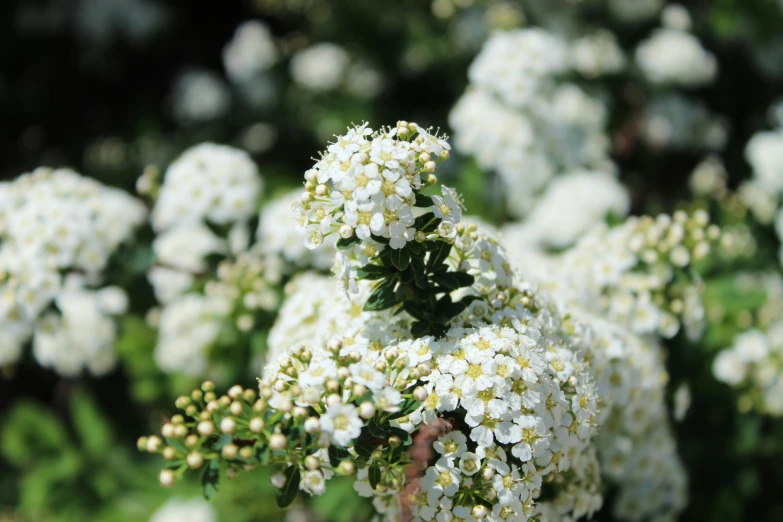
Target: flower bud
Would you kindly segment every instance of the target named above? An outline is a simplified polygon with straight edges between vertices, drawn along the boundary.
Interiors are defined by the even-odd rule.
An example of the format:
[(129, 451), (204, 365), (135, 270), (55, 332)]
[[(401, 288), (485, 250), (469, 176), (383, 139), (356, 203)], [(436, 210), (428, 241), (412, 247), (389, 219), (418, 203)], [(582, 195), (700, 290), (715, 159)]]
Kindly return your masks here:
[(396, 448), (400, 446), (402, 442), (399, 436), (393, 435), (388, 440), (389, 444), (392, 448)]
[(427, 393), (426, 389), (421, 386), (417, 386), (413, 391), (413, 394), (415, 398), (419, 401), (425, 401), (427, 398), (429, 394)]
[(198, 408), (193, 404), (189, 404), (185, 409), (186, 414), (190, 416), (191, 417), (195, 417), (198, 412)]
[(353, 462), (349, 460), (345, 460), (340, 462), (338, 466), (338, 472), (342, 475), (347, 476), (352, 475), (355, 471), (355, 466)]
[(376, 370), (380, 372), (384, 372), (387, 368), (387, 365), (385, 361), (380, 360), (376, 362), (375, 366), (374, 366)]
[(275, 472), (270, 478), (270, 481), (275, 488), (281, 489), (286, 485), (287, 480), (284, 474), (279, 472)]
[(316, 470), (320, 468), (320, 460), (316, 457), (312, 455), (308, 455), (305, 459), (304, 464), (305, 462), (305, 467), (309, 470)]
[(318, 186), (317, 184), (315, 191), (317, 196), (323, 196), (327, 191), (327, 186), (323, 184), (319, 184)]
[(485, 518), (488, 514), (488, 508), (485, 506), (480, 504), (475, 506), (474, 507), (472, 511), (473, 516), (477, 519), (481, 519)]
[(370, 401), (365, 401), (360, 404), (359, 409), (359, 416), (364, 419), (368, 420), (374, 417), (376, 413), (376, 408)]
[(203, 457), (200, 453), (196, 452), (192, 452), (187, 455), (186, 459), (188, 466), (192, 469), (197, 469), (202, 466), (204, 461)]
[(189, 397), (185, 396), (182, 396), (178, 397), (175, 403), (176, 407), (180, 409), (184, 409), (191, 404), (191, 400)]
[(275, 433), (270, 437), (269, 442), (269, 448), (273, 450), (285, 450), (288, 444), (287, 438), (283, 435), (279, 433)]
[(157, 436), (153, 436), (148, 437), (146, 447), (147, 451), (151, 453), (156, 453), (160, 448), (162, 444), (162, 440)]
[(258, 399), (254, 404), (253, 407), (254, 411), (260, 413), (264, 412), (267, 406), (267, 402), (262, 399)]
[(165, 460), (172, 460), (176, 458), (176, 451), (173, 447), (169, 446), (168, 446), (162, 450), (162, 455)]
[(185, 439), (185, 445), (190, 448), (195, 446), (197, 445), (199, 441), (199, 437), (198, 436), (194, 434), (189, 434)]
[(221, 396), (218, 400), (218, 402), (222, 408), (226, 408), (229, 407), (232, 401), (231, 400), (227, 395), (223, 395), (225, 396)]
[(243, 392), (244, 391), (242, 387), (238, 385), (235, 385), (230, 388), (228, 392), (228, 396), (232, 399), (237, 399)]
[(233, 480), (234, 479), (239, 475), (239, 471), (238, 469), (233, 467), (230, 467), (226, 469), (226, 476), (229, 480)]
[(254, 433), (261, 433), (265, 427), (265, 423), (263, 419), (258, 417), (255, 417), (250, 420), (249, 425), (249, 430)]
[(292, 412), (291, 412), (294, 418), (302, 418), (306, 416), (307, 415), (307, 411), (306, 409), (302, 407), (297, 406), (293, 408)]
[(242, 393), (242, 397), (246, 402), (251, 403), (256, 399), (256, 392), (252, 389), (247, 389)]
[(237, 416), (241, 415), (243, 410), (243, 406), (240, 402), (236, 401), (235, 401), (230, 404), (229, 410), (232, 414), (233, 415)]
[(191, 393), (191, 397), (193, 401), (200, 401), (203, 399), (204, 393), (200, 390), (195, 390)]
[(481, 472), (484, 479), (488, 481), (491, 480), (495, 473), (494, 469), (493, 469), (489, 467), (484, 467)]
[(205, 393), (207, 392), (211, 392), (215, 390), (215, 384), (211, 381), (206, 381), (202, 383), (201, 388)]
[(174, 436), (177, 438), (184, 438), (188, 433), (188, 428), (183, 424), (181, 424), (174, 427)]
[(220, 429), (223, 433), (228, 434), (232, 434), (235, 430), (236, 426), (236, 422), (231, 418), (227, 417), (222, 419), (220, 423)]
[(241, 458), (247, 460), (253, 457), (253, 451), (251, 447), (244, 447), (240, 449), (239, 454)]
[(228, 444), (222, 447), (222, 453), (223, 457), (227, 459), (232, 460), (236, 458), (238, 453), (238, 447), (234, 444)]
[(305, 421), (304, 426), (305, 431), (309, 434), (314, 434), (320, 432), (320, 420), (314, 416), (309, 418)]
[(201, 435), (206, 436), (211, 436), (214, 431), (214, 424), (209, 421), (201, 421), (197, 426), (197, 430)]
[(142, 436), (137, 439), (137, 449), (140, 451), (146, 451), (147, 449), (147, 444), (148, 440), (147, 437)]
[(175, 480), (175, 474), (170, 470), (166, 469), (159, 472), (159, 481), (162, 487), (170, 487), (174, 484)]
[(354, 396), (358, 397), (362, 397), (363, 396), (367, 393), (367, 389), (366, 386), (359, 384), (354, 384), (352, 388), (352, 392)]
[(331, 394), (326, 398), (326, 402), (327, 406), (334, 406), (338, 405), (342, 403), (342, 399), (339, 395), (335, 393), (336, 394)]
[(216, 400), (217, 398), (216, 394), (213, 392), (208, 392), (203, 395), (203, 400), (206, 402), (211, 402)]
[(353, 232), (354, 234), (353, 228), (349, 225), (345, 224), (340, 227), (339, 232), (340, 237), (344, 239), (348, 239), (353, 236)]

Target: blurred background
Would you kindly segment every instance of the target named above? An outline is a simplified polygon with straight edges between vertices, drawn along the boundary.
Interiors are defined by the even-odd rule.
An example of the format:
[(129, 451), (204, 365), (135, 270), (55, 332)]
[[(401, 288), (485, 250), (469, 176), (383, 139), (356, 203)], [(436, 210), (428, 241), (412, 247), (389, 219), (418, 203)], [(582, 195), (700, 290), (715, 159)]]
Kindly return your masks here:
[[(778, 0), (708, 0), (679, 2), (673, 10), (661, 1), (623, 0), (396, 0), (268, 0), (217, 2), (146, 0), (5, 0), (0, 7), (0, 178), (9, 181), (40, 166), (69, 167), (83, 175), (134, 194), (141, 172), (162, 171), (187, 148), (209, 140), (248, 151), (265, 182), (261, 206), (301, 184), (302, 174), (334, 136), (353, 123), (369, 122), (374, 129), (404, 119), (453, 135), (454, 157), (437, 174), (464, 195), (469, 212), (497, 226), (527, 218), (546, 185), (524, 178), (515, 186), (495, 165), (502, 146), (483, 154), (471, 145), (470, 134), (455, 107), (466, 92), (477, 90), (468, 70), (492, 32), (540, 26), (572, 43), (599, 30), (610, 35), (611, 44), (587, 54), (560, 78), (590, 94), (593, 104), (568, 106), (551, 117), (580, 120), (566, 130), (532, 125), (533, 137), (545, 136), (562, 146), (561, 159), (594, 134), (600, 135), (601, 158), (578, 167), (606, 168), (628, 189), (630, 214), (669, 212), (694, 195), (692, 172), (709, 159), (732, 190), (754, 175), (745, 148), (754, 134), (783, 125), (783, 41), (783, 4)], [(213, 504), (203, 502), (198, 477), (164, 492), (155, 479), (159, 464), (135, 451), (136, 438), (157, 429), (178, 394), (193, 388), (202, 376), (160, 370), (154, 357), (157, 335), (144, 316), (155, 304), (155, 294), (145, 275), (153, 254), (149, 246), (123, 251), (113, 268), (130, 296), (130, 308), (115, 344), (118, 365), (104, 376), (65, 376), (39, 365), (30, 351), (2, 369), (0, 394), (0, 522), (48, 522), (73, 521), (236, 522), (269, 520), (350, 522), (369, 519), (371, 508), (352, 493), (351, 481), (336, 482), (324, 497), (302, 501), (285, 514), (275, 506), (267, 476), (261, 470), (224, 483)], [(716, 382), (702, 357), (730, 342), (733, 334), (724, 330), (696, 350), (679, 336), (670, 345), (671, 392), (687, 381), (695, 398), (687, 418), (675, 428), (690, 478), (691, 502), (682, 521), (783, 521), (782, 425), (762, 414), (737, 410), (731, 389)], [(651, 75), (637, 49), (662, 27), (696, 36), (718, 66), (709, 81), (663, 84)], [(222, 381), (252, 386), (273, 314), (261, 317), (255, 339), (217, 363)], [(756, 267), (776, 265), (779, 241), (771, 227), (760, 225)], [(529, 189), (531, 201), (520, 210), (508, 196)], [(597, 58), (617, 52), (619, 66), (605, 66)], [(137, 244), (150, 243), (151, 229), (140, 230)], [(714, 299), (737, 302), (734, 290)], [(595, 108), (597, 123), (581, 121)], [(655, 51), (665, 57), (677, 50), (663, 47)], [(614, 520), (604, 509), (597, 519)], [(754, 300), (735, 305), (751, 309)]]

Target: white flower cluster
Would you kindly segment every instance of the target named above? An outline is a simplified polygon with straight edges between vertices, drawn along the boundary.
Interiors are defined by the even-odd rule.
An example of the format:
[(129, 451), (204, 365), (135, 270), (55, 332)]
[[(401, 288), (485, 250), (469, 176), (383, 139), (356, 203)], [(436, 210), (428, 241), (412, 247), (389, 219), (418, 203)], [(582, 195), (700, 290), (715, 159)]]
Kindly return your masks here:
[(278, 58), (278, 52), (271, 33), (267, 25), (259, 21), (251, 20), (242, 23), (237, 28), (232, 39), (223, 50), (223, 61), (228, 77), (236, 83), (242, 83), (252, 80), (275, 64)]
[(379, 71), (367, 63), (353, 59), (347, 50), (337, 44), (325, 42), (311, 45), (297, 52), (292, 58), (290, 64), (290, 74), (295, 83), (307, 90), (316, 93), (323, 93), (335, 90), (342, 86), (350, 93), (361, 98), (373, 98), (379, 93), (383, 85), (383, 80)]
[(612, 175), (602, 172), (574, 171), (554, 179), (539, 199), (538, 204), (523, 223), (509, 225), (513, 228), (524, 228), (529, 240), (541, 246), (560, 249), (570, 246), (593, 226), (604, 221), (607, 216), (611, 215), (618, 218), (627, 216), (630, 206), (630, 197), (625, 187)]
[[(353, 248), (341, 252), (343, 281), (348, 289), (355, 292), (355, 265), (362, 265), (386, 246), (372, 237), (387, 238), (389, 248), (397, 250), (416, 239), (414, 207), (417, 194), (437, 166), (436, 162), (449, 156), (450, 146), (444, 138), (431, 134), (417, 124), (400, 121), (396, 127), (374, 132), (364, 124), (353, 128), (330, 145), (314, 167), (305, 173), (305, 189), (295, 210), (298, 225), (306, 230), (304, 245), (312, 249), (319, 247), (329, 235), (337, 234), (344, 239), (356, 237), (359, 241)], [(454, 190), (443, 187), (443, 197), (435, 196), (433, 210), (436, 217), (444, 220), (437, 233), (444, 237), (453, 237), (452, 230), (461, 217), (461, 204)]]
[[(685, 503), (686, 480), (668, 424), (664, 390), (667, 377), (660, 348), (652, 338), (640, 337), (585, 312), (567, 315), (559, 309), (578, 311), (569, 292), (555, 295), (555, 302), (525, 283), (516, 282), (502, 246), (475, 224), (459, 224), (449, 263), (477, 277), (473, 286), (461, 292), (480, 296), (456, 320), (445, 337), (410, 340), (406, 314), (364, 312), (361, 307), (371, 289), (367, 281), (359, 281), (360, 294), (334, 294), (328, 278), (304, 273), (289, 283), (286, 300), (269, 338), (270, 360), (264, 372), (265, 381), (276, 391), (270, 405), (293, 400), (295, 405), (327, 404), (326, 413), (319, 421), (331, 444), (346, 445), (359, 436), (368, 413), (396, 411), (405, 400), (401, 393), (420, 382), (413, 395), (423, 403), (417, 410), (394, 420), (392, 424), (414, 434), (442, 418), (456, 417), (460, 429), (439, 435), (433, 445), (435, 459), (419, 478), (404, 487), (406, 478), (397, 468), (380, 465), (385, 487), (372, 489), (367, 468), (359, 469), (355, 488), (361, 495), (372, 496), (376, 508), (391, 520), (407, 505), (416, 520), (510, 520), (571, 521), (592, 513), (602, 505), (601, 485), (602, 475), (621, 490), (614, 511), (627, 520), (676, 515)], [(365, 389), (372, 389), (374, 405), (354, 403)], [(300, 489), (320, 495), (327, 476), (322, 468), (315, 491), (300, 485)], [(467, 500), (478, 497), (489, 501), (490, 507)], [(540, 499), (544, 483), (555, 489)], [(286, 394), (291, 388), (300, 397), (298, 401)]]
[(219, 118), (228, 112), (231, 102), (231, 97), (227, 86), (221, 77), (214, 72), (198, 68), (184, 70), (177, 78), (174, 84), (172, 92), (172, 110), (175, 117), (184, 124), (193, 124)]
[(641, 138), (651, 147), (663, 149), (699, 149), (722, 150), (727, 142), (729, 129), (726, 119), (721, 116), (713, 114), (700, 102), (675, 93), (669, 93), (655, 98), (647, 105), (641, 129)]
[[(509, 212), (518, 217), (526, 215), (534, 205), (536, 197), (554, 175), (576, 169), (613, 170), (608, 156), (609, 140), (605, 130), (607, 122), (606, 109), (602, 102), (590, 96), (574, 84), (558, 82), (558, 77), (571, 69), (569, 50), (565, 42), (541, 29), (532, 28), (495, 34), (488, 40), (469, 70), (471, 85), (452, 110), (449, 121), (454, 131), (455, 147), (461, 152), (474, 155), (480, 167), (497, 171), (507, 186), (507, 204)], [(574, 66), (592, 76), (605, 67), (594, 64), (592, 46), (603, 46), (585, 39), (574, 53)], [(602, 42), (608, 37), (598, 34), (597, 39)]]
[(188, 499), (180, 498), (172, 498), (160, 507), (150, 518), (149, 522), (217, 522), (218, 519), (214, 507), (202, 498), (192, 498)]
[(718, 354), (713, 363), (713, 373), (718, 380), (743, 390), (743, 395), (740, 399), (740, 406), (746, 408), (754, 404), (760, 404), (760, 408), (766, 413), (776, 416), (783, 416), (783, 283), (779, 274), (768, 274), (755, 282), (757, 287), (765, 292), (766, 297), (762, 306), (757, 312), (751, 328), (744, 331), (735, 337), (732, 345)]
[[(758, 132), (746, 143), (745, 156), (753, 171), (753, 178), (745, 183), (740, 187), (739, 192), (745, 203), (753, 212), (755, 216), (761, 223), (766, 224), (774, 223), (776, 232), (783, 243), (783, 125), (775, 130)], [(783, 265), (783, 244), (779, 254), (781, 264)]]
[(265, 272), (266, 267), (263, 259), (254, 249), (239, 255), (235, 259), (222, 261), (217, 268), (217, 278), (203, 283), (203, 292), (191, 291), (174, 296), (158, 311), (154, 314), (158, 329), (158, 340), (155, 351), (155, 361), (164, 372), (181, 372), (194, 376), (201, 376), (208, 370), (210, 349), (219, 341), (220, 332), (231, 330), (243, 333), (249, 333), (256, 325), (256, 317), (259, 311), (276, 309), (279, 299)]
[[(127, 298), (119, 289), (109, 288), (95, 293), (87, 289), (101, 286), (101, 273), (120, 244), (129, 240), (134, 230), (145, 218), (147, 212), (140, 202), (119, 190), (107, 187), (67, 169), (40, 168), (13, 181), (0, 184), (0, 331), (0, 361), (7, 365), (18, 359), (24, 344), (35, 334), (35, 355), (40, 363), (68, 375), (76, 374), (85, 366), (98, 374), (110, 370), (113, 362), (114, 324), (107, 316), (123, 312)], [(105, 301), (100, 296), (114, 296)]]
[(593, 33), (578, 38), (571, 43), (570, 51), (572, 68), (587, 78), (593, 78), (622, 71), (626, 64), (626, 57), (614, 34), (606, 30), (599, 30)]
[(718, 65), (715, 56), (703, 47), (698, 39), (688, 32), (670, 28), (662, 28), (656, 30), (649, 39), (644, 41), (637, 47), (635, 57), (636, 63), (648, 81), (654, 84), (663, 85), (677, 85), (689, 87), (701, 86), (712, 82), (717, 77)]
[(564, 288), (570, 288), (574, 304), (627, 326), (635, 334), (657, 334), (667, 338), (673, 337), (683, 325), (689, 338), (699, 338), (704, 327), (704, 312), (701, 300), (703, 285), (689, 277), (677, 277), (690, 265), (706, 257), (721, 237), (721, 231), (717, 226), (709, 224), (707, 212), (697, 211), (691, 215), (680, 211), (671, 216), (629, 218), (622, 225), (612, 228), (597, 226), (562, 256), (561, 274)]
[(159, 232), (181, 225), (206, 221), (216, 225), (223, 225), (248, 219), (255, 214), (263, 188), (263, 181), (253, 160), (243, 151), (231, 147), (209, 143), (202, 143), (185, 151), (168, 168), (151, 216), (154, 229)]

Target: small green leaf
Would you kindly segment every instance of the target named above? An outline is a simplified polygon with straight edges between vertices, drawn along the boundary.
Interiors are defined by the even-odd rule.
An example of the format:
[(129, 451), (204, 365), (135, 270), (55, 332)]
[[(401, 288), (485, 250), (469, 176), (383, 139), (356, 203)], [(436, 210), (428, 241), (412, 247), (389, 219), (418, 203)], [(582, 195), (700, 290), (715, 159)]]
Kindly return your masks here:
[(82, 391), (78, 391), (71, 397), (71, 413), (75, 429), (80, 437), (82, 447), (91, 457), (100, 457), (108, 451), (112, 443), (112, 435), (109, 426), (104, 419), (92, 398)]
[(459, 288), (469, 286), (473, 284), (475, 280), (473, 276), (464, 272), (449, 272), (445, 273), (434, 274), (431, 278), (433, 282), (450, 290), (455, 290)]
[[(364, 311), (377, 311), (389, 308), (396, 304), (396, 300), (394, 292), (394, 284), (389, 285), (385, 282), (377, 287), (369, 297), (364, 306)], [(389, 280), (390, 281), (395, 282), (394, 278)]]
[(368, 264), (366, 266), (357, 268), (357, 276), (362, 279), (373, 280), (384, 278), (390, 274), (387, 268), (379, 265)]
[(372, 233), (371, 237), (373, 240), (379, 243), (386, 245), (388, 245), (390, 240), (387, 238), (373, 234)]
[(424, 208), (433, 206), (433, 201), (431, 197), (420, 194), (416, 194), (415, 207)]
[(205, 470), (202, 476), (202, 492), (205, 499), (210, 501), (217, 494), (219, 487), (219, 481), (220, 477), (219, 470), (219, 462), (216, 460), (211, 460)]
[(356, 440), (354, 444), (354, 448), (357, 454), (362, 457), (370, 459), (372, 453), (375, 449), (375, 446), (370, 442), (369, 438), (365, 436), (361, 436), (360, 438)]
[(294, 500), (299, 489), (300, 479), (300, 469), (296, 466), (290, 466), (285, 470), (284, 474), (286, 478), (286, 483), (284, 487), (276, 491), (276, 498), (278, 506), (282, 509), (290, 505)]
[(344, 250), (348, 249), (361, 242), (361, 239), (355, 234), (348, 238), (342, 238), (337, 241), (336, 245), (339, 250)]
[(419, 231), (427, 232), (434, 231), (437, 227), (440, 222), (440, 220), (436, 218), (433, 212), (429, 212), (416, 218), (414, 223), (413, 228)]
[(375, 490), (380, 481), (381, 477), (381, 472), (379, 467), (377, 464), (373, 464), (368, 471), (368, 477), (369, 483), (372, 489)]
[(452, 247), (450, 243), (443, 241), (439, 241), (435, 242), (437, 247), (433, 250), (427, 263), (427, 268), (432, 268), (443, 263), (448, 257), (451, 251)]
[(391, 254), (391, 259), (392, 263), (398, 270), (402, 271), (406, 270), (410, 262), (410, 258), (409, 253), (407, 249), (402, 248), (400, 249), (392, 249)]

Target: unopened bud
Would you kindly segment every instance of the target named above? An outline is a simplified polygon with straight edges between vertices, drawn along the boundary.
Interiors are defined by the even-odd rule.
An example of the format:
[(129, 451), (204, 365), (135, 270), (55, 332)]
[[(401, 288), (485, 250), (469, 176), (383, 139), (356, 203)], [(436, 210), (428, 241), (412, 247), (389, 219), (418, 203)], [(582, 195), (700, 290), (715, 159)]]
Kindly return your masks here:
[(355, 471), (355, 466), (353, 462), (349, 460), (345, 460), (340, 462), (338, 466), (338, 472), (342, 475), (347, 476), (352, 475)]
[(270, 437), (269, 442), (269, 448), (273, 450), (283, 450), (287, 447), (288, 443), (287, 438), (283, 435), (279, 433), (275, 433)]
[(365, 419), (368, 420), (374, 417), (376, 413), (376, 408), (370, 401), (365, 401), (360, 404), (359, 409), (359, 416)]
[(220, 425), (220, 429), (223, 433), (228, 434), (232, 434), (235, 430), (236, 426), (236, 422), (231, 418), (228, 417), (221, 420)]
[(270, 481), (275, 488), (279, 489), (283, 488), (286, 484), (287, 480), (283, 473), (277, 472), (270, 477)]
[(148, 437), (146, 447), (147, 451), (151, 453), (156, 453), (160, 448), (162, 444), (161, 439), (157, 436), (153, 436)]
[(256, 433), (261, 433), (265, 427), (265, 423), (263, 419), (258, 417), (253, 417), (249, 423), (249, 428), (251, 432)]
[(310, 434), (314, 434), (320, 432), (320, 420), (316, 417), (310, 417), (305, 421), (304, 426), (305, 431)]
[(308, 455), (305, 459), (305, 467), (309, 470), (316, 470), (320, 468), (320, 460), (316, 457), (312, 455)]
[(201, 421), (197, 426), (197, 430), (201, 435), (208, 436), (212, 435), (214, 431), (214, 424), (209, 421)]
[(204, 461), (203, 457), (200, 453), (196, 452), (192, 452), (187, 455), (186, 459), (188, 466), (192, 469), (197, 469), (202, 466)]
[(172, 460), (177, 457), (176, 452), (176, 451), (173, 447), (169, 446), (165, 448), (164, 447), (162, 454), (163, 458), (166, 460)]
[(162, 487), (171, 487), (175, 481), (175, 477), (174, 473), (170, 470), (162, 470), (159, 474), (159, 481)]
[(227, 459), (232, 460), (236, 458), (238, 453), (238, 447), (233, 444), (228, 444), (222, 447), (222, 453), (223, 457)]

